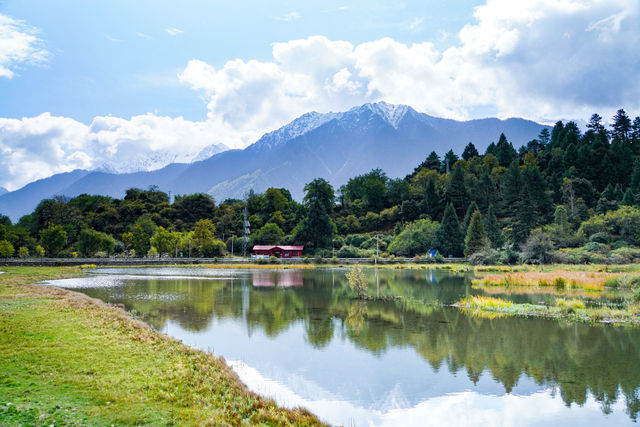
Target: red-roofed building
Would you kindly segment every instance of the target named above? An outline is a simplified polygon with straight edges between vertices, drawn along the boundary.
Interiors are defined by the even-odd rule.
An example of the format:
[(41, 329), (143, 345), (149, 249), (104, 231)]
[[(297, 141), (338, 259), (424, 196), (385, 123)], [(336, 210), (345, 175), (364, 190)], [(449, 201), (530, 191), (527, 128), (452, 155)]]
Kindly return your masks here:
[(255, 256), (274, 256), (280, 258), (287, 258), (298, 257), (302, 256), (304, 246), (284, 246), (262, 245), (255, 245), (253, 248), (253, 252)]

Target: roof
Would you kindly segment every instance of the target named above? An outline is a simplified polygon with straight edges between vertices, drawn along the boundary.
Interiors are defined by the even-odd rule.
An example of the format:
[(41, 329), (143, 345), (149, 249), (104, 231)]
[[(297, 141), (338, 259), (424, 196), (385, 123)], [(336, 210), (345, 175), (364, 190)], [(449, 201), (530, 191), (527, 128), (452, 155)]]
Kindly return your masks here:
[(304, 248), (304, 246), (283, 246), (277, 245), (279, 246), (271, 245), (255, 245), (253, 248), (254, 252), (256, 250), (270, 250), (278, 248), (282, 250), (295, 251), (302, 251)]

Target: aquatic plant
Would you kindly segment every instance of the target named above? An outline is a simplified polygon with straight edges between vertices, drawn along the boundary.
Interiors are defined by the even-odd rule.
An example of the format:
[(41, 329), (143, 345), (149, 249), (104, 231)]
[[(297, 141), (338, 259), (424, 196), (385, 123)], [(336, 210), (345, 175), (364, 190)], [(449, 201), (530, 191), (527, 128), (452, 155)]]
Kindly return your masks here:
[(349, 270), (345, 275), (352, 290), (354, 290), (357, 294), (359, 299), (364, 299), (366, 294), (367, 286), (366, 280), (363, 272), (361, 267), (354, 267)]

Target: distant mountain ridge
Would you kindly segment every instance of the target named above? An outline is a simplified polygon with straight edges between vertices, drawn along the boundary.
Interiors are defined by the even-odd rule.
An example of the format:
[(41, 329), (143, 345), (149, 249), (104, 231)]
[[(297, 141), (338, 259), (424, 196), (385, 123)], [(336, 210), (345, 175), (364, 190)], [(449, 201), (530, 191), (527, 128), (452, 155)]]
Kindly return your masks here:
[(503, 132), (516, 147), (524, 144), (537, 136), (545, 126), (528, 120), (514, 118), (503, 120), (493, 118), (462, 121), (438, 118), (421, 113), (406, 105), (395, 105), (379, 102), (356, 107), (344, 112), (323, 114), (315, 112), (306, 113), (283, 127), (263, 135), (257, 142), (242, 150), (227, 150), (200, 160), (207, 152), (201, 152), (193, 163), (176, 163), (148, 172), (124, 173), (111, 173), (103, 171), (77, 171), (57, 175), (29, 184), (21, 189), (0, 196), (0, 212), (15, 220), (32, 211), (41, 199), (57, 195), (72, 197), (84, 193), (123, 197), (126, 188), (156, 186), (175, 195), (206, 191), (220, 201), (229, 198), (240, 198), (251, 189), (259, 193), (270, 187), (287, 187), (298, 200), (302, 197), (304, 185), (315, 178), (323, 177), (336, 187), (346, 183), (349, 178), (379, 167), (391, 177), (401, 177), (412, 171), (432, 150), (442, 155), (450, 149), (459, 155), (471, 140), (481, 152)]

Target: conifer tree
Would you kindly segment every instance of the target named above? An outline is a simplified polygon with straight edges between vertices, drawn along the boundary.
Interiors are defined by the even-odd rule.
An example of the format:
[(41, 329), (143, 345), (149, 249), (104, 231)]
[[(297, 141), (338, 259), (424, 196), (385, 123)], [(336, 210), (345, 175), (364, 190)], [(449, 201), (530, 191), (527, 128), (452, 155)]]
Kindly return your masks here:
[(460, 228), (459, 220), (452, 202), (446, 206), (440, 226), (436, 235), (436, 239), (438, 243), (438, 248), (441, 254), (445, 256), (451, 255), (454, 256), (461, 256), (463, 252), (464, 236)]
[(483, 225), (482, 216), (480, 212), (476, 210), (472, 215), (466, 235), (465, 240), (465, 256), (468, 256), (485, 248), (489, 245), (489, 241)]
[(635, 193), (639, 193), (640, 191), (640, 157), (636, 157), (635, 161), (634, 162), (632, 171), (630, 179), (630, 186), (633, 192)]
[(456, 163), (451, 174), (451, 178), (446, 190), (446, 195), (447, 201), (453, 203), (455, 209), (458, 215), (462, 215), (465, 211), (465, 208), (468, 201), (468, 195), (465, 184), (464, 175), (464, 169), (460, 163)]
[(490, 204), (488, 208), (487, 215), (485, 219), (485, 230), (490, 241), (492, 247), (496, 249), (501, 248), (504, 242), (502, 234), (495, 212), (493, 204)]
[(621, 205), (624, 206), (631, 206), (635, 205), (635, 197), (631, 189), (627, 188), (626, 192), (624, 193), (624, 197), (622, 198)]
[(477, 205), (475, 201), (470, 203), (466, 211), (464, 219), (463, 218), (462, 229), (463, 233), (466, 233), (470, 223), (471, 218), (474, 212), (479, 211), (478, 205)]
[(508, 166), (513, 160), (516, 157), (517, 153), (512, 144), (507, 140), (506, 136), (502, 133), (496, 146), (495, 150), (495, 154), (501, 166)]
[(467, 161), (474, 157), (479, 156), (479, 153), (475, 146), (472, 142), (469, 142), (465, 148), (462, 155), (462, 158)]

